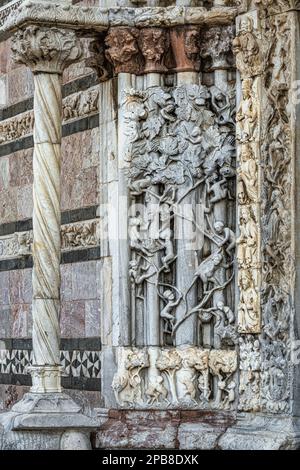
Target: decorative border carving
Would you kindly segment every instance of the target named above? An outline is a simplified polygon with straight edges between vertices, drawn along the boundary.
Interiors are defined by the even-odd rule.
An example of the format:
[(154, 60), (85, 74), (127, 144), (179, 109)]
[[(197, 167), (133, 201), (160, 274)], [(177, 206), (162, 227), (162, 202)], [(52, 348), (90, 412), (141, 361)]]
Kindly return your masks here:
[[(118, 406), (123, 407), (147, 408), (151, 407), (164, 408), (180, 407), (197, 408), (232, 409), (236, 396), (236, 384), (235, 373), (237, 369), (237, 355), (235, 351), (201, 349), (196, 347), (164, 349), (152, 347), (142, 349), (134, 348), (119, 348), (117, 360), (118, 370), (113, 379), (112, 386)], [(216, 380), (216, 386), (212, 387), (213, 380)]]
[(261, 308), (260, 304), (261, 272), (260, 193), (261, 182), (260, 165), (260, 127), (261, 123), (260, 116), (261, 110), (259, 92), (260, 94), (261, 78), (256, 76), (261, 72), (261, 45), (258, 41), (257, 29), (258, 25), (257, 12), (253, 12), (237, 19), (237, 36), (233, 43), (237, 61), (237, 67), (241, 74), (242, 82), (242, 96), (237, 115), (238, 169), (238, 215), (240, 232), (237, 242), (238, 247), (237, 258), (239, 270), (238, 281), (240, 292), (238, 315), (239, 333), (258, 334), (261, 330)]
[[(99, 113), (99, 89), (97, 86), (82, 92), (78, 92), (68, 96), (63, 101), (63, 121), (67, 122)], [(33, 111), (28, 111), (28, 112), (15, 116), (14, 117), (0, 122), (0, 145), (8, 142), (13, 141), (33, 133), (34, 119)]]
[[(70, 251), (99, 246), (100, 244), (100, 223), (99, 219), (96, 219), (87, 221), (63, 225), (61, 229), (61, 233), (62, 251)], [(32, 231), (26, 232), (18, 232), (8, 236), (0, 237), (0, 260), (14, 258), (24, 256), (28, 256), (32, 254), (32, 248), (33, 238)]]

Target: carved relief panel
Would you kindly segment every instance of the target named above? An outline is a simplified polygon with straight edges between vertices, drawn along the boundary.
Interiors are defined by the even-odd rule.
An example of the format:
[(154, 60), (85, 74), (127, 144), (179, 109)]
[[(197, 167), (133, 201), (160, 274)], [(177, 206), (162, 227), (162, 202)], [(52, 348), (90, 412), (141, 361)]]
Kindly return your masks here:
[[(129, 271), (132, 289), (132, 307), (135, 311), (136, 321), (143, 321), (149, 308), (149, 315), (153, 314), (153, 306), (148, 304), (147, 293), (150, 287), (155, 291), (160, 319), (160, 345), (176, 346), (176, 333), (186, 319), (193, 315), (198, 318), (199, 333), (196, 345), (205, 344), (201, 332), (203, 325), (209, 323), (216, 324), (214, 343), (224, 343), (233, 335), (234, 311), (232, 290), (233, 284), (233, 263), (235, 248), (235, 227), (225, 211), (217, 211), (218, 206), (228, 201), (228, 210), (234, 199), (235, 159), (234, 128), (232, 118), (235, 108), (226, 95), (215, 87), (209, 88), (197, 85), (186, 85), (168, 89), (154, 87), (144, 92), (131, 90), (124, 97), (129, 144), (126, 157), (129, 162), (128, 181), (132, 204), (129, 225), (131, 256)], [(178, 240), (185, 238), (185, 250), (194, 252), (194, 273), (192, 281), (185, 291), (181, 291), (176, 282), (177, 257), (181, 255), (177, 250)], [(193, 290), (195, 301), (193, 305), (188, 305), (187, 298)], [(178, 317), (177, 308), (184, 305), (184, 316)]]

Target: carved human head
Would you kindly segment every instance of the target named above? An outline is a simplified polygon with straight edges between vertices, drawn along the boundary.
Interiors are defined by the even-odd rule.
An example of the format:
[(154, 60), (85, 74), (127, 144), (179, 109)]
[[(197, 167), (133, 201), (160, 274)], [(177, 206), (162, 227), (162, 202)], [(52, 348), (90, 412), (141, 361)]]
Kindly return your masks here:
[(244, 79), (242, 83), (242, 89), (244, 98), (247, 99), (251, 96), (252, 83), (252, 79)]
[(220, 264), (222, 262), (223, 258), (223, 256), (221, 252), (217, 252), (214, 256), (214, 263), (216, 266)]
[(253, 157), (253, 152), (251, 147), (249, 143), (247, 143), (242, 146), (241, 154), (241, 158), (240, 156), (241, 161), (246, 161)]
[(242, 221), (246, 222), (249, 221), (250, 217), (250, 211), (248, 207), (246, 206), (242, 206), (240, 213), (240, 217)]
[(175, 298), (175, 296), (172, 290), (166, 290), (165, 292), (164, 290), (163, 297), (167, 300), (174, 300)]
[(217, 233), (220, 234), (223, 232), (224, 228), (224, 223), (221, 221), (216, 221), (214, 225), (214, 228)]
[(242, 271), (240, 279), (240, 283), (241, 287), (245, 290), (251, 287), (252, 281), (252, 277), (250, 271)]

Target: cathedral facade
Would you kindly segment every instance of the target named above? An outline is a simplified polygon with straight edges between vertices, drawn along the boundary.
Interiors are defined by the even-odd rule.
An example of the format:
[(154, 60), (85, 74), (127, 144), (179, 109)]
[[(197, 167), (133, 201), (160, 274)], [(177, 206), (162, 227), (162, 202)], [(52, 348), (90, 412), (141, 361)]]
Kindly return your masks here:
[(299, 263), (300, 256), (298, 184), (300, 76), (299, 34), (300, 2), (296, 0), (24, 0), (0, 1), (0, 449), (144, 449), (297, 449), (300, 445), (300, 296)]

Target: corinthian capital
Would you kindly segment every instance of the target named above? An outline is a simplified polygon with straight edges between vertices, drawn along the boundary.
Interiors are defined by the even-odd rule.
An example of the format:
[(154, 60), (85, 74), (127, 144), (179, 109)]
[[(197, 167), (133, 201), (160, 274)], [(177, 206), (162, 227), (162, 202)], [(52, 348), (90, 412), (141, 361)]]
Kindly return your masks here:
[(62, 74), (63, 70), (71, 64), (79, 60), (82, 55), (82, 48), (79, 40), (76, 36), (75, 32), (65, 29), (61, 29), (54, 27), (43, 27), (31, 25), (18, 31), (13, 38), (12, 47), (13, 57), (16, 62), (24, 64), (30, 67), (33, 72), (41, 72)]

